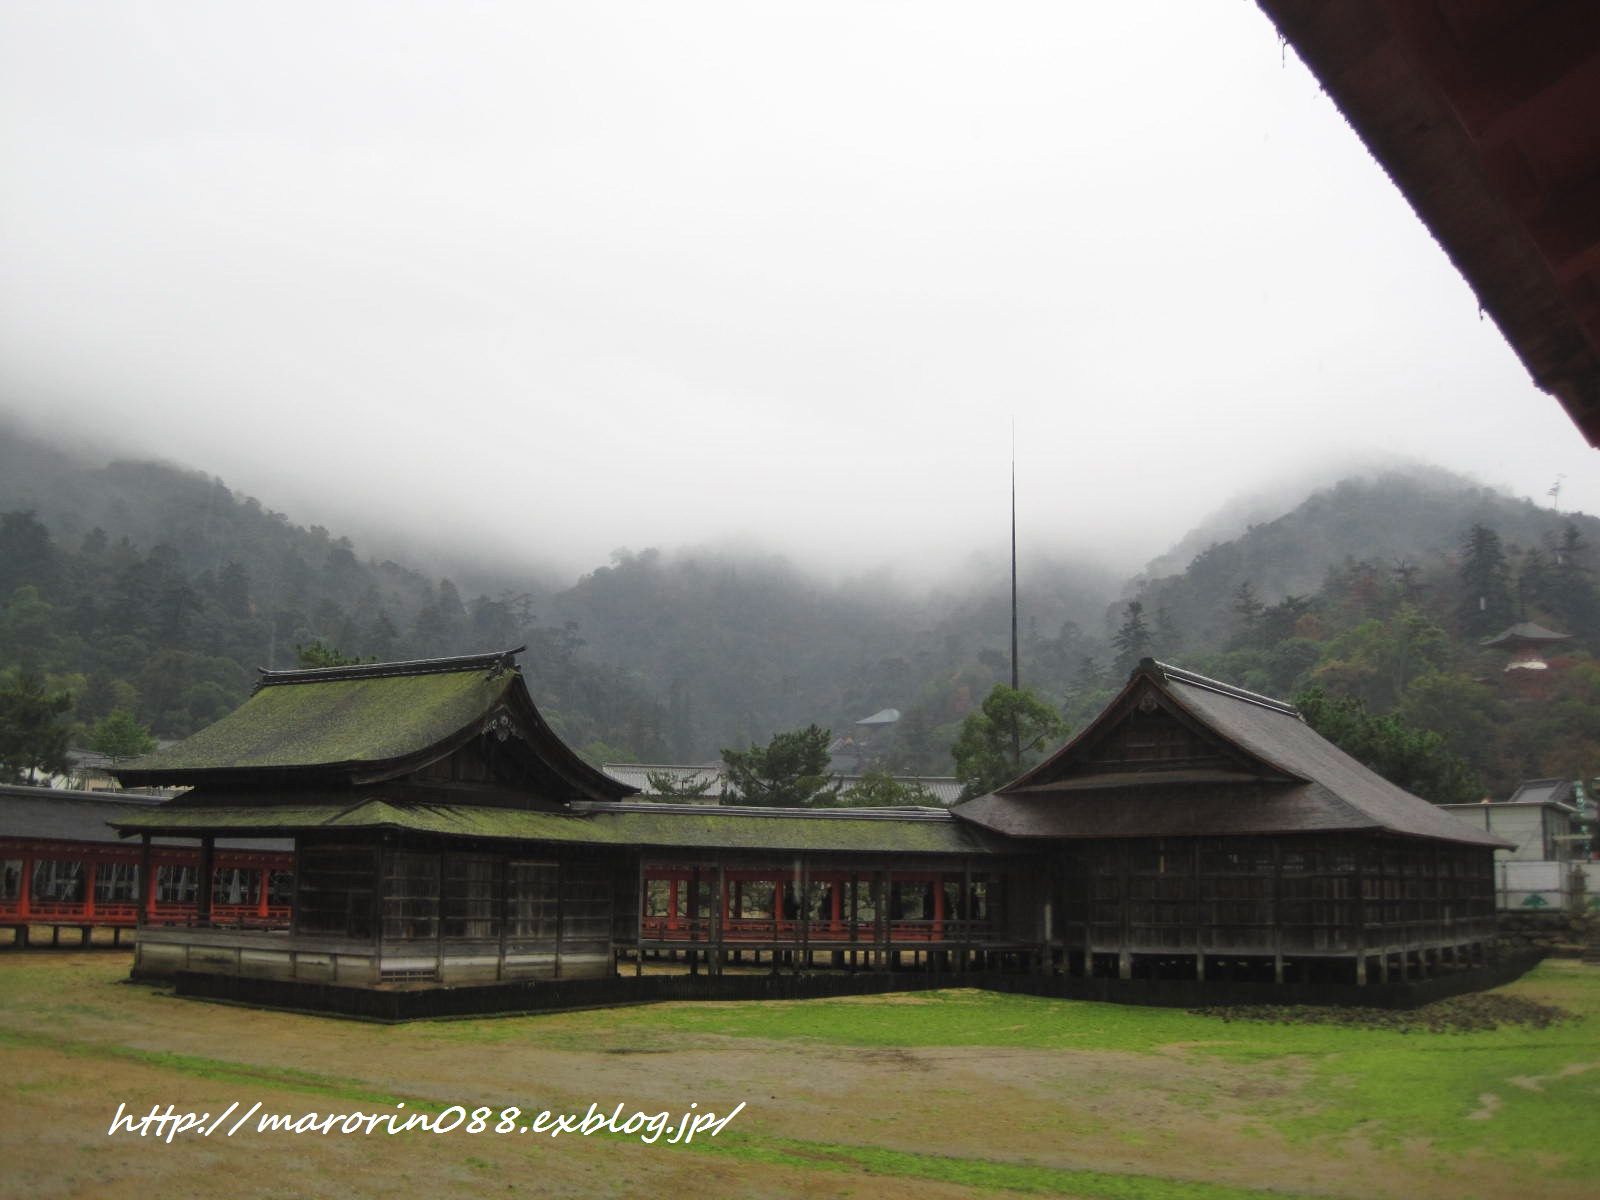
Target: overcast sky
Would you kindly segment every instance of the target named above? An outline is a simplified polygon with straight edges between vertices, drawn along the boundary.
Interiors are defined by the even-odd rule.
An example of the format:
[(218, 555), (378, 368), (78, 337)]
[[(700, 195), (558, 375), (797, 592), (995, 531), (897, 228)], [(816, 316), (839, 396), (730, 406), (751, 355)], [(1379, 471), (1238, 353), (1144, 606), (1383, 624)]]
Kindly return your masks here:
[(736, 539), (834, 565), (951, 560), (1003, 539), (1013, 417), (1023, 544), (1108, 551), (1130, 566), (1163, 549), (1235, 492), (1374, 454), (1415, 456), (1539, 498), (1564, 473), (1563, 506), (1600, 510), (1600, 464), (1553, 400), (1539, 393), (1467, 287), (1326, 97), (1253, 4), (635, 3), (7, 3), (0, 7), (0, 407), (195, 465), (305, 522), (393, 521), (424, 540), (481, 541), (578, 570), (615, 549)]

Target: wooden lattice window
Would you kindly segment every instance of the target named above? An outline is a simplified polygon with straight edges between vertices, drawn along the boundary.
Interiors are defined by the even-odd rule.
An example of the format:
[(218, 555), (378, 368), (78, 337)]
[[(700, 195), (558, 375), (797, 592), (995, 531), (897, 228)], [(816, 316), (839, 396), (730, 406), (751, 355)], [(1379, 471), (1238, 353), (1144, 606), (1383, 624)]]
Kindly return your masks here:
[(372, 848), (356, 846), (310, 846), (302, 848), (295, 919), (297, 932), (367, 941), (374, 937), (374, 907), (377, 888), (377, 854)]
[(444, 938), (452, 940), (496, 940), (500, 933), (499, 910), (500, 893), (495, 859), (489, 856), (446, 854), (444, 860), (442, 917)]
[(535, 861), (513, 861), (507, 864), (507, 936), (518, 941), (553, 942), (557, 939), (560, 905), (560, 866), (557, 862)]
[(101, 904), (124, 903), (136, 903), (138, 899), (138, 866), (132, 863), (103, 863), (97, 868), (95, 886), (95, 901)]
[[(562, 871), (561, 888), (561, 938), (563, 942), (608, 941), (611, 927), (611, 886), (607, 873), (601, 865), (582, 862), (568, 862)], [(702, 903), (701, 916), (709, 916), (709, 908)]]
[(433, 940), (438, 934), (438, 913), (440, 893), (440, 857), (435, 854), (397, 852), (387, 856), (385, 865), (383, 934), (385, 941)]
[(77, 903), (84, 899), (85, 883), (85, 866), (81, 861), (53, 860), (46, 859), (35, 862), (31, 890), (32, 899), (36, 902)]

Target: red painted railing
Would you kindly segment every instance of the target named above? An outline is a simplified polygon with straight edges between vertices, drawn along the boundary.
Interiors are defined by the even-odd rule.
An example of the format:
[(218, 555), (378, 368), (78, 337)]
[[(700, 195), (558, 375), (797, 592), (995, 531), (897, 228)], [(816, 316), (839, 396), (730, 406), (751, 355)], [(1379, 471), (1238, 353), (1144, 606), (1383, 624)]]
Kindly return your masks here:
[[(853, 922), (846, 897), (852, 888), (872, 887), (874, 882), (859, 873), (826, 868), (797, 872), (773, 869), (694, 867), (647, 863), (643, 873), (645, 893), (641, 900), (640, 933), (645, 942), (694, 945), (715, 943), (797, 946), (802, 944), (920, 946), (980, 942), (994, 933), (989, 921), (967, 919), (959, 913), (984, 910), (966, 872), (900, 871), (880, 875), (875, 886), (881, 903), (901, 906), (901, 898), (891, 900), (883, 888), (898, 888), (913, 912), (920, 908), (923, 916), (890, 918), (879, 922), (858, 912)], [(752, 887), (756, 888), (756, 903), (769, 909), (768, 915), (735, 915), (750, 903)], [(817, 914), (808, 921), (797, 916), (802, 888), (809, 890), (810, 910)], [(696, 915), (687, 915), (698, 883), (699, 891)], [(719, 877), (724, 889), (720, 901), (716, 899)]]
[[(37, 923), (81, 926), (134, 927), (139, 923), (139, 894), (146, 898), (146, 919), (150, 924), (190, 925), (199, 919), (195, 900), (162, 899), (160, 891), (182, 885), (191, 895), (200, 857), (198, 847), (160, 846), (152, 849), (150, 880), (137, 878), (141, 852), (135, 846), (50, 840), (0, 839), (0, 925)], [(292, 853), (219, 849), (214, 853), (214, 880), (223, 885), (235, 880), (234, 872), (245, 872), (245, 892), (255, 898), (247, 903), (212, 903), (211, 924), (253, 926), (284, 926), (290, 922), (290, 904), (273, 900), (273, 876), (287, 876), (293, 869)], [(99, 886), (110, 867), (121, 870), (113, 886), (119, 898), (106, 899), (96, 893), (114, 889)], [(40, 885), (71, 894), (40, 896)]]

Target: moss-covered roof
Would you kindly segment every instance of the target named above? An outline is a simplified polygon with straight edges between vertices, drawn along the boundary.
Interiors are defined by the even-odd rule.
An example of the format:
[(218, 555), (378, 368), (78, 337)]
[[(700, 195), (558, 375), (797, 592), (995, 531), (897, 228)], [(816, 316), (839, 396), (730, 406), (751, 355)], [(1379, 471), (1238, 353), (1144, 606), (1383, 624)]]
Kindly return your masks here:
[(461, 838), (642, 847), (904, 854), (981, 854), (999, 847), (1004, 841), (943, 813), (783, 810), (731, 812), (682, 806), (632, 804), (590, 805), (571, 813), (482, 806), (398, 803), (376, 798), (349, 805), (210, 807), (171, 805), (139, 813), (114, 823), (123, 834), (152, 833), (198, 836), (203, 833), (270, 835), (385, 829)]
[(381, 763), (409, 757), (447, 740), (483, 718), (500, 700), (517, 676), (514, 670), (478, 669), (278, 681), (267, 675), (259, 689), (239, 709), (174, 746), (133, 761), (117, 770), (126, 779), (146, 777), (179, 778), (179, 773), (317, 767)]

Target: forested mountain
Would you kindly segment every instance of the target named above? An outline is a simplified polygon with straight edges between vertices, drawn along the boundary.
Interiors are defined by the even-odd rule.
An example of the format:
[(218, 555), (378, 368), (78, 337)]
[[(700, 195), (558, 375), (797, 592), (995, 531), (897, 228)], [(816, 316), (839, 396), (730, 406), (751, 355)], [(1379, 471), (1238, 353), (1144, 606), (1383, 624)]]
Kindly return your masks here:
[(1589, 543), (1600, 543), (1600, 519), (1580, 514), (1563, 515), (1434, 468), (1416, 466), (1349, 478), (1316, 492), (1276, 519), (1252, 525), (1238, 537), (1210, 544), (1172, 572), (1171, 556), (1164, 556), (1133, 581), (1132, 593), (1152, 616), (1164, 608), (1186, 651), (1220, 649), (1232, 629), (1231, 607), (1238, 587), (1248, 581), (1257, 598), (1269, 604), (1289, 595), (1310, 595), (1322, 586), (1330, 571), (1350, 562), (1369, 562), (1386, 566), (1436, 567), (1456, 554), (1468, 529), (1479, 524), (1495, 530), (1512, 553), (1548, 546), (1569, 520)]
[[(364, 556), (352, 541), (316, 525), (301, 526), (202, 473), (145, 461), (89, 466), (47, 444), (0, 430), (0, 669), (36, 668), (75, 697), (75, 717), (86, 725), (121, 707), (162, 736), (182, 736), (228, 710), (247, 694), (257, 665), (293, 666), (296, 646), (320, 642), (351, 655), (384, 659), (464, 652), (527, 643), (523, 664), (535, 696), (562, 733), (596, 757), (699, 760), (813, 720), (838, 730), (884, 706), (909, 710), (906, 747), (893, 748), (897, 766), (947, 774), (950, 726), (1008, 673), (1009, 616), (1004, 562), (976, 567), (977, 586), (928, 596), (876, 580), (825, 585), (780, 558), (718, 552), (624, 552), (564, 590), (523, 583), (475, 594), (451, 579)], [(1110, 574), (1078, 564), (1040, 562), (1030, 568), (1028, 654), (1043, 667), (1064, 635), (1076, 651), (1077, 622), (1095, 624), (1118, 583)]]
[(580, 641), (573, 631), (539, 621), (539, 597), (530, 589), (467, 596), (448, 578), (432, 578), (396, 563), (361, 558), (350, 540), (318, 526), (302, 527), (203, 474), (151, 462), (117, 462), (93, 468), (36, 440), (0, 431), (0, 668), (36, 670), (74, 698), (76, 718), (86, 724), (122, 708), (163, 737), (182, 736), (226, 713), (249, 693), (256, 666), (294, 666), (297, 645), (321, 642), (351, 655), (384, 659), (446, 654), (528, 643), (531, 680), (550, 718), (579, 744), (604, 740), (637, 745), (644, 753), (662, 753), (659, 707), (652, 696), (602, 664), (575, 661)]
[[(1600, 520), (1581, 514), (1563, 514), (1480, 487), (1442, 472), (1410, 470), (1345, 481), (1314, 494), (1288, 514), (1200, 552), (1181, 574), (1138, 580), (1132, 597), (1114, 606), (1116, 671), (1141, 653), (1152, 653), (1255, 690), (1280, 696), (1321, 695), (1352, 705), (1396, 736), (1435, 735), (1438, 746), (1466, 764), (1448, 780), (1427, 777), (1430, 767), (1403, 782), (1431, 798), (1476, 799), (1486, 791), (1503, 797), (1519, 779), (1547, 775), (1589, 780), (1600, 773), (1600, 625)], [(1510, 654), (1480, 644), (1518, 621), (1532, 621), (1572, 636), (1552, 649), (1549, 671), (1505, 671)]]
[[(580, 629), (596, 655), (651, 682), (668, 707), (667, 741), (684, 758), (715, 757), (721, 747), (764, 741), (773, 731), (818, 722), (839, 732), (878, 709), (894, 707), (906, 714), (892, 766), (948, 774), (951, 729), (994, 684), (1009, 677), (1008, 569), (1002, 561), (974, 565), (969, 589), (920, 595), (880, 579), (824, 585), (781, 558), (649, 551), (620, 555), (554, 598), (549, 611)], [(1085, 640), (1076, 622), (1096, 623), (1116, 583), (1107, 572), (1081, 564), (1036, 560), (1029, 568), (1024, 655), (1036, 684), (1059, 691)]]
[[(854, 721), (885, 707), (904, 714), (890, 736), (872, 742), (878, 767), (947, 774), (960, 723), (1010, 671), (1008, 569), (1001, 559), (970, 562), (957, 584), (921, 590), (875, 577), (826, 584), (779, 557), (701, 550), (623, 552), (567, 587), (526, 581), (494, 563), (462, 580), (366, 555), (350, 540), (317, 525), (303, 526), (201, 473), (142, 461), (89, 466), (41, 443), (0, 430), (0, 685), (26, 669), (72, 697), (72, 719), (85, 726), (123, 709), (164, 738), (183, 735), (223, 714), (247, 695), (257, 665), (293, 666), (298, 646), (318, 642), (364, 658), (422, 657), (528, 644), (522, 663), (535, 696), (560, 732), (595, 758), (697, 761), (814, 723), (846, 734)], [(1196, 544), (1191, 536), (1129, 584), (1083, 562), (1023, 558), (1021, 677), (1077, 725), (1102, 703), (1141, 654), (1153, 654), (1267, 693), (1290, 696), (1312, 689), (1429, 737), (1463, 757), (1471, 773), (1429, 783), (1423, 763), (1412, 785), (1446, 795), (1488, 787), (1502, 794), (1519, 776), (1600, 773), (1600, 608), (1594, 584), (1600, 521), (1539, 508), (1437, 470), (1411, 469), (1350, 478), (1195, 554), (1182, 570), (1161, 574)], [(1513, 696), (1504, 685), (1504, 655), (1479, 647), (1481, 637), (1517, 619), (1534, 619), (1575, 635), (1539, 690)]]

